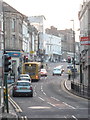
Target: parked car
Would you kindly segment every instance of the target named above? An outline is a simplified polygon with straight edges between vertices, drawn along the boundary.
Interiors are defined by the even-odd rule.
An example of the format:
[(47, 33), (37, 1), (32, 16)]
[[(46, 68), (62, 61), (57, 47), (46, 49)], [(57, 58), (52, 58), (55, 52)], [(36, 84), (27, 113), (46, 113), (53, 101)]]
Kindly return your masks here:
[(40, 71), (40, 75), (43, 76), (47, 76), (47, 72), (46, 69), (41, 69)]
[(66, 59), (62, 59), (61, 62), (67, 62), (67, 60)]
[(71, 72), (76, 72), (77, 74), (77, 68), (73, 69), (75, 68), (71, 68)]
[(53, 74), (52, 72), (53, 76), (56, 75), (60, 75), (61, 76), (64, 71), (63, 66), (62, 64), (61, 66), (55, 67), (53, 70)]
[(69, 69), (73, 68), (73, 65), (72, 64), (68, 64), (67, 67), (67, 69)]
[(18, 81), (14, 84), (12, 92), (13, 97), (23, 95), (28, 96), (26, 95), (33, 97), (33, 89), (31, 83), (28, 81)]
[(80, 61), (75, 61), (76, 66), (77, 65), (80, 65)]

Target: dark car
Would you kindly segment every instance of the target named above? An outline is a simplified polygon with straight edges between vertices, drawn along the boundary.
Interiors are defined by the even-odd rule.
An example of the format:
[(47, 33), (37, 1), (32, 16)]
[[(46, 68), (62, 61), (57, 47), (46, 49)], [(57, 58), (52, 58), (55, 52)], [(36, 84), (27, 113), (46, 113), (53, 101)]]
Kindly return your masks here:
[(77, 72), (77, 68), (73, 69), (75, 68), (71, 68), (71, 72)]
[(23, 95), (28, 96), (26, 95), (33, 97), (33, 89), (31, 83), (28, 81), (18, 81), (14, 84), (13, 89), (13, 93), (12, 91), (13, 97)]

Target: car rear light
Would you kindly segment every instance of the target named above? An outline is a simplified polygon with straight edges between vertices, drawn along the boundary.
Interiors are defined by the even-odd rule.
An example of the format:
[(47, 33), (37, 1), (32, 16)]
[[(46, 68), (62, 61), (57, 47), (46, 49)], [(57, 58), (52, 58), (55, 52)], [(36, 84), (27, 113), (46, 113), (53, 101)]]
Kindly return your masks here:
[(32, 90), (32, 87), (30, 87), (30, 90)]
[(38, 79), (38, 76), (36, 74), (36, 79)]
[(16, 87), (15, 85), (14, 90), (17, 90), (17, 86)]

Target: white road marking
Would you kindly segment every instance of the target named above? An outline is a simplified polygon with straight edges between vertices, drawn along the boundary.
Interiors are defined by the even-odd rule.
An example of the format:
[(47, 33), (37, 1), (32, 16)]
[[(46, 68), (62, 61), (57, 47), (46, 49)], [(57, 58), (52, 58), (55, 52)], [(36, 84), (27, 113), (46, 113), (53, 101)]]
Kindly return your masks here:
[(41, 91), (42, 91), (45, 96), (46, 94), (43, 90), (43, 86), (41, 84)]
[(43, 89), (42, 88), (43, 86), (41, 84), (41, 92)]
[(55, 105), (49, 102), (46, 102), (49, 104), (54, 107), (57, 107)]
[(28, 120), (26, 115), (25, 117), (24, 115), (24, 120)]
[(56, 98), (52, 97), (51, 98), (57, 101), (60, 101)]
[(29, 107), (27, 108), (36, 109), (50, 109), (50, 107), (44, 106), (31, 106), (33, 107)]
[(34, 96), (38, 95), (37, 94), (35, 88), (36, 90), (36, 84), (34, 87)]
[(65, 115), (64, 118), (67, 118)]
[(62, 103), (64, 104), (72, 108), (72, 109), (76, 109), (76, 108), (64, 102)]
[(43, 98), (39, 97), (37, 97), (43, 101), (45, 101)]
[(43, 92), (44, 95), (47, 95), (45, 94), (47, 93)]
[(73, 114), (72, 117), (76, 120), (78, 120)]

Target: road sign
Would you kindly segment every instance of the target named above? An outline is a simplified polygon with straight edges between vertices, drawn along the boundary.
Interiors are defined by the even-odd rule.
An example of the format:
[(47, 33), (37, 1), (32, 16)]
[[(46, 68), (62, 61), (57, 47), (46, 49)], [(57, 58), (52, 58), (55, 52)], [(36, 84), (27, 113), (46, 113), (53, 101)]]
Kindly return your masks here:
[(86, 36), (88, 37), (81, 37), (80, 42), (81, 45), (90, 45), (90, 36)]

